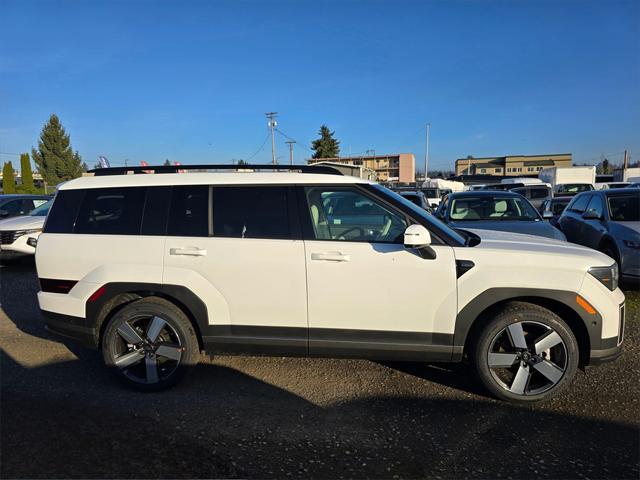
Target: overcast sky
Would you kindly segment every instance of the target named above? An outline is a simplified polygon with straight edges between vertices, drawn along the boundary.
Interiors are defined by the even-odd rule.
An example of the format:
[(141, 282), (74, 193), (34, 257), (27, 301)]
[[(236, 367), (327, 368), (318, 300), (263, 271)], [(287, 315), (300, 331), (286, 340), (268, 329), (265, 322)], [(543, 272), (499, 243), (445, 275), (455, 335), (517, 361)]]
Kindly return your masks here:
[[(467, 1), (171, 1), (51, 1), (1, 0), (0, 11), (0, 160), (18, 160), (9, 154), (30, 151), (50, 113), (57, 113), (84, 160), (92, 167), (98, 155), (106, 155), (115, 166), (125, 161), (157, 163), (167, 158), (185, 163), (227, 162), (242, 158), (261, 163), (270, 161), (270, 145), (264, 112), (277, 111), (280, 130), (299, 142), (295, 150), (298, 163), (310, 155), (307, 149), (323, 122), (336, 132), (344, 155), (373, 150), (377, 153), (413, 152), (422, 166), (425, 122), (431, 122), (431, 168), (451, 168), (457, 157), (573, 152), (575, 162), (597, 162), (602, 153), (619, 162), (626, 147), (634, 159), (640, 159), (640, 1)], [(277, 153), (288, 161), (285, 138), (277, 135)]]

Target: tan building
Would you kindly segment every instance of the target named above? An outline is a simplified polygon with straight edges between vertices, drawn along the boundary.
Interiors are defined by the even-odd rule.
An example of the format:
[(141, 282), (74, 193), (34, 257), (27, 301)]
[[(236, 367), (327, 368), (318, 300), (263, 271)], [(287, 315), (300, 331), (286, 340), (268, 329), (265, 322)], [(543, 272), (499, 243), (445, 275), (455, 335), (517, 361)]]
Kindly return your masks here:
[(349, 157), (324, 158), (314, 159), (307, 159), (308, 164), (313, 164), (321, 162), (326, 162), (355, 165), (370, 169), (376, 172), (377, 180), (381, 182), (391, 182), (410, 183), (415, 182), (415, 159), (414, 154), (404, 153), (399, 154)]
[(572, 154), (566, 153), (564, 154), (534, 155), (516, 155), (510, 156), (457, 159), (455, 163), (456, 171), (456, 175), (490, 175), (499, 177), (518, 176), (537, 176), (538, 172), (544, 168), (555, 167), (572, 167)]

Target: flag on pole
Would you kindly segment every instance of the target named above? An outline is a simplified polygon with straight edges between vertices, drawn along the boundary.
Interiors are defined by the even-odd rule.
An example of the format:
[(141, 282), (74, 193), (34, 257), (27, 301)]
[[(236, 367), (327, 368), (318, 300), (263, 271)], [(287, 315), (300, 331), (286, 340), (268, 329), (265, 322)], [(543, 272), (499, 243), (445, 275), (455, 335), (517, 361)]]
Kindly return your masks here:
[[(181, 163), (177, 161), (174, 161), (174, 165), (177, 166), (181, 166)], [(186, 173), (186, 170), (178, 170), (177, 174), (178, 173)]]
[[(149, 165), (146, 161), (142, 160), (140, 161), (140, 165), (144, 167), (149, 166)], [(151, 170), (146, 170), (143, 172), (148, 174), (153, 173), (153, 171)]]
[(99, 163), (98, 161), (99, 168), (109, 168), (110, 166), (108, 159), (104, 156), (99, 155), (101, 156), (98, 156)]

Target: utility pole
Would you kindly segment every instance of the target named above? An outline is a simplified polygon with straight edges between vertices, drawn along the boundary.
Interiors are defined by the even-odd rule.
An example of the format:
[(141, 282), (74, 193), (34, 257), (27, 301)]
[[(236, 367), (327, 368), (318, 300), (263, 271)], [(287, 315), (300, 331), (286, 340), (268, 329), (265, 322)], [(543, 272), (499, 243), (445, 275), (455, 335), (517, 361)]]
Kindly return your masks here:
[[(624, 170), (626, 170), (628, 167), (628, 153), (626, 149), (624, 152), (623, 169)], [(624, 176), (624, 173), (623, 174)]]
[(275, 118), (278, 112), (269, 112), (264, 115), (269, 119), (268, 124), (271, 131), (272, 147), (272, 164), (275, 165), (277, 164), (276, 157), (275, 146), (275, 142), (274, 131), (277, 124)]
[(426, 133), (425, 154), (424, 160), (425, 164), (425, 182), (426, 182), (428, 175), (428, 171), (429, 151), (429, 147), (430, 127), (430, 123), (426, 123)]
[(294, 141), (286, 141), (285, 144), (286, 142), (289, 146), (290, 160), (290, 165), (292, 166), (294, 162), (293, 151), (293, 144), (297, 143)]

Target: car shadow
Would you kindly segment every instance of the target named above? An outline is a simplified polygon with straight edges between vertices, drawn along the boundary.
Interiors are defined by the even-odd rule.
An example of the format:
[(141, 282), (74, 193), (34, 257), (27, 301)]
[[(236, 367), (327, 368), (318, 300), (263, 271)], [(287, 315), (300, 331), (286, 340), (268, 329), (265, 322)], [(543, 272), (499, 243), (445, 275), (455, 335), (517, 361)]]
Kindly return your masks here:
[(472, 367), (467, 363), (462, 362), (458, 363), (441, 363), (407, 362), (383, 361), (385, 362), (375, 362), (381, 365), (421, 379), (436, 383), (446, 387), (455, 389), (487, 398), (491, 398), (480, 383)]
[(542, 408), (516, 407), (501, 402), (408, 396), (374, 395), (335, 404), (319, 405), (278, 386), (228, 367), (207, 364), (198, 366), (189, 378), (171, 390), (159, 393), (141, 393), (124, 388), (103, 369), (97, 375), (93, 363), (76, 360), (26, 368), (2, 352), (1, 468), (2, 478), (271, 478), (292, 476), (310, 478), (405, 478), (432, 477), (455, 478), (575, 478), (582, 476), (601, 478), (638, 478), (638, 426), (546, 411)]

